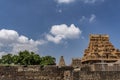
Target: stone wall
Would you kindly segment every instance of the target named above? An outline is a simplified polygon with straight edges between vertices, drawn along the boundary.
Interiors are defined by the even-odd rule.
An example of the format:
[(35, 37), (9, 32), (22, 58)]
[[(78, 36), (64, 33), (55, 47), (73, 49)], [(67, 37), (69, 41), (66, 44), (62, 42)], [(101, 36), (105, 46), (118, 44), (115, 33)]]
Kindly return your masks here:
[(120, 71), (89, 71), (89, 69), (83, 69), (83, 71), (74, 71), (72, 67), (68, 66), (64, 67), (52, 66), (44, 66), (46, 67), (38, 66), (0, 66), (0, 80), (120, 80)]
[(120, 71), (120, 64), (107, 63), (103, 63), (105, 64), (93, 64), (89, 66), (92, 72), (93, 71)]
[(0, 80), (65, 80), (63, 79), (67, 76), (69, 75), (64, 76), (66, 75), (65, 74), (64, 72), (66, 71), (70, 71), (70, 75), (71, 74), (72, 68), (70, 67), (62, 67), (60, 68), (56, 66), (48, 66), (44, 67), (38, 66), (0, 66)]
[(81, 71), (79, 72), (73, 72), (73, 80), (120, 80), (120, 71)]

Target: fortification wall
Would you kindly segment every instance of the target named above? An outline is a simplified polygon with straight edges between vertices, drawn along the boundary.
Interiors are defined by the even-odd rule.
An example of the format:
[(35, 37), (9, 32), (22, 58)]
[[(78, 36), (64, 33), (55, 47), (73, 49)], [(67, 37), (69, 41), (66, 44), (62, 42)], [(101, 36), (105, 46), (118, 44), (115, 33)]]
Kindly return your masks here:
[(73, 80), (120, 80), (120, 71), (81, 71), (79, 72), (73, 72)]
[(0, 80), (64, 80), (64, 76), (65, 78), (64, 73), (64, 72), (70, 70), (68, 71), (72, 71), (69, 69), (73, 69), (71, 68), (66, 68), (64, 67), (60, 68), (56, 66), (48, 66), (44, 67), (38, 66), (0, 66)]
[(48, 66), (44, 67), (38, 66), (0, 66), (0, 80), (120, 80), (120, 71), (76, 71), (78, 72), (74, 71), (71, 67), (60, 67), (62, 68), (55, 66)]

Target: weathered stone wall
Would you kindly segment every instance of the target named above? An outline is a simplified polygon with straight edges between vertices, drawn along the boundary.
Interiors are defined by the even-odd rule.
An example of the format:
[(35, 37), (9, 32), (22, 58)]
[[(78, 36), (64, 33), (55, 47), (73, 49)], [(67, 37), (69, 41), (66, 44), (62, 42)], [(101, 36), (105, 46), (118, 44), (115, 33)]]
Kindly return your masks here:
[[(87, 66), (90, 67), (90, 71), (120, 71), (120, 64), (116, 64), (110, 63), (112, 64), (108, 63), (110, 64), (107, 63), (103, 63), (105, 64), (94, 64)], [(83, 67), (84, 69), (84, 66)]]
[(0, 66), (0, 80), (120, 80), (120, 71), (89, 71), (87, 68), (84, 72), (84, 68), (83, 71), (77, 71), (77, 72), (72, 69), (72, 67), (65, 67), (49, 66), (42, 67), (40, 66)]
[(64, 80), (65, 77), (64, 74), (65, 71), (70, 71), (73, 69), (70, 67), (62, 67), (60, 68), (56, 66), (48, 66), (44, 67), (38, 66), (0, 66), (0, 80)]
[(81, 71), (79, 72), (73, 72), (73, 80), (120, 80), (120, 71)]

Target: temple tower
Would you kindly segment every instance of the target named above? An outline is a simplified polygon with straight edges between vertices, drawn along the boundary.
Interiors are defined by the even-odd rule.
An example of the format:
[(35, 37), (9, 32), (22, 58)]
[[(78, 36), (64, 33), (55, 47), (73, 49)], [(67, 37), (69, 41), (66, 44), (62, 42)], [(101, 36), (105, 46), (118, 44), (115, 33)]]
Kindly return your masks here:
[(81, 66), (81, 58), (72, 58), (72, 61), (71, 66), (75, 68), (80, 68)]
[(120, 51), (114, 47), (110, 41), (109, 40), (109, 36), (107, 35), (92, 34), (88, 37), (90, 37), (89, 44), (87, 49), (85, 49), (84, 54), (84, 55), (81, 62), (84, 63), (92, 63), (90, 64), (94, 63), (98, 63), (103, 62), (109, 63), (118, 61), (120, 58)]
[(65, 64), (64, 57), (62, 55), (60, 58), (59, 65), (57, 66), (61, 67), (66, 66)]

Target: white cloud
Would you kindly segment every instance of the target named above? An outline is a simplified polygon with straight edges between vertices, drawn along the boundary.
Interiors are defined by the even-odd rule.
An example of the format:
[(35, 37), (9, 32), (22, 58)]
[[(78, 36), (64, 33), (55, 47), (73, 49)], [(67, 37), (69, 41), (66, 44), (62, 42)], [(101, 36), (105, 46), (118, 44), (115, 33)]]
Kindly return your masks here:
[(18, 38), (18, 42), (22, 43), (26, 43), (29, 42), (29, 39), (26, 37), (22, 35), (19, 37)]
[(85, 3), (94, 3), (98, 0), (81, 0)]
[(0, 41), (5, 42), (7, 41), (5, 40), (9, 40), (10, 41), (8, 42), (13, 41), (18, 38), (18, 33), (16, 31), (12, 30), (9, 30), (3, 29), (1, 30), (0, 31)]
[(66, 25), (66, 24), (62, 24), (60, 25), (56, 25), (52, 26), (51, 31), (50, 29), (50, 34), (47, 34), (46, 36), (47, 40), (53, 42), (57, 44), (61, 42), (61, 40), (66, 39), (74, 39), (79, 38), (79, 37), (82, 32), (80, 29), (73, 24), (72, 24), (69, 26)]
[(82, 16), (80, 20), (81, 23), (87, 20), (88, 19), (84, 16)]
[(96, 15), (92, 14), (89, 20), (90, 23), (94, 22), (96, 18)]
[(96, 21), (96, 15), (95, 14), (91, 14), (90, 17), (82, 16), (80, 20), (80, 23), (92, 23)]
[(106, 0), (54, 0), (56, 1), (60, 4), (65, 3), (63, 4), (68, 4), (73, 2), (80, 1), (86, 4), (86, 3), (91, 4), (93, 4), (97, 2), (104, 2)]
[(85, 3), (89, 3), (93, 4), (97, 2), (104, 2), (104, 0), (80, 0), (83, 1)]
[(61, 4), (62, 3), (68, 4), (69, 3), (76, 1), (74, 0), (56, 0), (57, 2)]
[(61, 42), (60, 41), (62, 40), (62, 37), (60, 36), (55, 36), (55, 37), (49, 34), (46, 35), (47, 40), (53, 42), (57, 44)]
[(16, 53), (20, 51), (27, 50), (37, 52), (38, 50), (38, 46), (45, 43), (43, 42), (45, 41), (40, 40), (36, 40), (30, 39), (27, 37), (23, 35), (19, 35), (18, 32), (14, 31), (16, 30), (1, 29), (0, 32), (0, 55), (2, 55), (6, 53)]
[(62, 10), (60, 9), (57, 11), (60, 13), (62, 13)]

